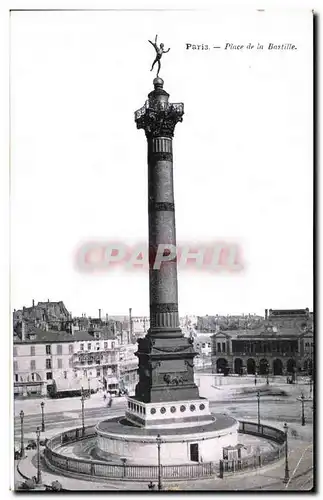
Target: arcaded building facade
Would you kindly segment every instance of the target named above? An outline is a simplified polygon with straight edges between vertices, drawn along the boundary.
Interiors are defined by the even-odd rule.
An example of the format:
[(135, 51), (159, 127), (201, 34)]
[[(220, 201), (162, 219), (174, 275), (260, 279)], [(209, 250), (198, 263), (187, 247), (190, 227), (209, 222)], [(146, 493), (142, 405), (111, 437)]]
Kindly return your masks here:
[(269, 310), (269, 316), (267, 309), (264, 324), (257, 329), (247, 330), (221, 331), (212, 336), (212, 370), (216, 373), (245, 375), (243, 374), (276, 375), (289, 375), (301, 373), (311, 375), (313, 370), (314, 350), (313, 317), (307, 308), (299, 310)]

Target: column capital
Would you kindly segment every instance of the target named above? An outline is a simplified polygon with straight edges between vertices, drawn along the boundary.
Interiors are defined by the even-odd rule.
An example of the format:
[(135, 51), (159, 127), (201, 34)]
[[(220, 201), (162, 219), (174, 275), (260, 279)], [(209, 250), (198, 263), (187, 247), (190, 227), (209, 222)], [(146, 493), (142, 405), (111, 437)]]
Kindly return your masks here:
[(177, 123), (183, 121), (184, 107), (184, 103), (168, 103), (169, 95), (163, 88), (163, 80), (160, 78), (154, 78), (154, 89), (148, 96), (145, 105), (135, 112), (135, 120), (138, 129), (144, 129), (146, 134), (147, 139), (159, 137), (167, 137), (172, 138), (174, 134), (174, 130)]

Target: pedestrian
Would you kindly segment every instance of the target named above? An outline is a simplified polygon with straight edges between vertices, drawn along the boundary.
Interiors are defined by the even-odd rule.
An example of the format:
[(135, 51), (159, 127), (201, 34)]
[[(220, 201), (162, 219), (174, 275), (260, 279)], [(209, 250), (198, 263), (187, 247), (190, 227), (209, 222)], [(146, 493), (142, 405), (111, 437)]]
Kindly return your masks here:
[(151, 480), (150, 483), (148, 485), (148, 489), (153, 490), (155, 490), (155, 485)]

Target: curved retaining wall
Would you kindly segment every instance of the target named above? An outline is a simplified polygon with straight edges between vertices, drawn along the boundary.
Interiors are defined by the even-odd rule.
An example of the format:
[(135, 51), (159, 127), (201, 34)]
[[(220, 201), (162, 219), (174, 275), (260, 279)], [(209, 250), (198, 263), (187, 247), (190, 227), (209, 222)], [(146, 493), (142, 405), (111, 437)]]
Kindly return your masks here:
[[(54, 450), (64, 444), (70, 443), (96, 436), (95, 425), (84, 428), (84, 435), (81, 428), (76, 428), (53, 437), (48, 441), (44, 451), (44, 458), (48, 466), (67, 475), (76, 475), (85, 479), (93, 477), (100, 479), (148, 480), (158, 480), (158, 465), (127, 465), (125, 461), (124, 465), (110, 464), (104, 461), (90, 461), (83, 459), (68, 457)], [(175, 465), (161, 465), (161, 476), (163, 480), (209, 478), (220, 472), (220, 477), (227, 472), (235, 472), (239, 470), (262, 466), (279, 459), (282, 455), (286, 437), (284, 432), (273, 427), (245, 421), (239, 421), (239, 432), (253, 435), (273, 441), (278, 444), (277, 450), (267, 452), (258, 456), (249, 457), (239, 460), (222, 460), (215, 462)]]

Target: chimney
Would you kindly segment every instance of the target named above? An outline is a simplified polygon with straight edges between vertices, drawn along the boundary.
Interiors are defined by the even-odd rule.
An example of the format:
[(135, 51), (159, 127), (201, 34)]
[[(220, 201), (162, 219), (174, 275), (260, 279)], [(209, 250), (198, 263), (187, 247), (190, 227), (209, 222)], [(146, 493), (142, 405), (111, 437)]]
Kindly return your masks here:
[(22, 320), (21, 331), (21, 340), (24, 341), (25, 341), (26, 333), (25, 322), (26, 321)]
[(32, 307), (35, 307), (35, 303), (33, 298), (32, 303)]
[(101, 309), (99, 309), (99, 318), (101, 321)]
[(132, 334), (132, 308), (129, 308), (129, 329), (128, 340), (128, 344), (132, 343), (131, 342)]
[(268, 318), (268, 309), (265, 309), (265, 320), (269, 319)]

